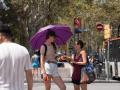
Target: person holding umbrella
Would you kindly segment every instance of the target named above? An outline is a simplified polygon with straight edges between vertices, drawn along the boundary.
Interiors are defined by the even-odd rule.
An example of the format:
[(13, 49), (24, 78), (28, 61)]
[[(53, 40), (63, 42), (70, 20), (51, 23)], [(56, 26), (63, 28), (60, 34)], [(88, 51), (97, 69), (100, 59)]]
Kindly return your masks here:
[(36, 50), (40, 48), (40, 53), (41, 69), (42, 77), (44, 81), (45, 85), (45, 90), (50, 90), (51, 86), (51, 79), (55, 82), (60, 89), (61, 90), (66, 90), (66, 87), (58, 72), (57, 62), (56, 57), (56, 52), (57, 48), (55, 47), (62, 45), (66, 43), (68, 39), (72, 36), (72, 33), (69, 27), (65, 25), (48, 25), (48, 26), (41, 28), (30, 40), (30, 44), (32, 48), (32, 49)]
[(43, 77), (45, 85), (46, 90), (50, 90), (51, 79), (53, 79), (53, 81), (57, 84), (60, 89), (61, 90), (66, 90), (66, 87), (58, 72), (57, 66), (57, 62), (55, 58), (56, 47), (54, 43), (55, 38), (56, 36), (54, 31), (48, 30), (48, 32), (46, 36), (46, 40), (44, 44), (47, 46), (47, 51), (45, 56), (45, 49), (44, 45), (42, 45), (40, 50), (41, 54), (41, 72), (43, 75)]

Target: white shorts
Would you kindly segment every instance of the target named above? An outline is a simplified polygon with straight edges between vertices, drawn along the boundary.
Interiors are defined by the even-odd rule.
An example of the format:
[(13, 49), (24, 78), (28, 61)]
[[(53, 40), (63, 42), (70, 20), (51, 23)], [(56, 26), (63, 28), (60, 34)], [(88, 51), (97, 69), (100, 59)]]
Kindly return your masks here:
[(57, 64), (53, 63), (51, 63), (45, 62), (45, 68), (46, 74), (50, 75), (54, 77), (59, 77), (60, 76), (58, 72), (58, 69)]

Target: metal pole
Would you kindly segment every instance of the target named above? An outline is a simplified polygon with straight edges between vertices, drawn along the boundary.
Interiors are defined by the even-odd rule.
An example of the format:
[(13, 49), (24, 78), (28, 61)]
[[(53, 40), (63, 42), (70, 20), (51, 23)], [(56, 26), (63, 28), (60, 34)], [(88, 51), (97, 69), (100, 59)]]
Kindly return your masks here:
[(110, 39), (108, 39), (108, 43), (107, 54), (106, 67), (107, 68), (106, 71), (107, 69), (106, 75), (107, 73), (107, 78), (106, 78), (109, 82), (110, 78), (110, 67), (109, 63), (110, 57), (109, 59), (110, 49)]
[(76, 35), (78, 35), (77, 38), (77, 42), (79, 39), (79, 33)]

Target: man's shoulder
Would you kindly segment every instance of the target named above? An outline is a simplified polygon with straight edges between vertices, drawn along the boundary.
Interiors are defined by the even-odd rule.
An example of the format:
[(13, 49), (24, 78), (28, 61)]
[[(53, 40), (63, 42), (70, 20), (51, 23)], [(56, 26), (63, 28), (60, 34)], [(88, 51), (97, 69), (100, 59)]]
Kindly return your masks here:
[(86, 53), (86, 50), (82, 49), (84, 50), (81, 50), (81, 53)]
[(17, 50), (21, 51), (28, 52), (28, 51), (26, 47), (19, 44), (17, 43), (11, 42), (9, 43), (4, 43), (0, 44), (0, 49), (3, 50), (8, 48), (9, 50), (14, 49), (16, 49), (17, 52)]
[(15, 47), (21, 49), (19, 50), (23, 50), (28, 51), (26, 47), (21, 45), (17, 43), (12, 43)]
[(8, 45), (5, 45), (12, 49), (16, 49), (16, 51), (28, 52), (27, 48), (26, 47), (21, 45), (17, 43), (11, 42), (12, 43), (8, 43)]

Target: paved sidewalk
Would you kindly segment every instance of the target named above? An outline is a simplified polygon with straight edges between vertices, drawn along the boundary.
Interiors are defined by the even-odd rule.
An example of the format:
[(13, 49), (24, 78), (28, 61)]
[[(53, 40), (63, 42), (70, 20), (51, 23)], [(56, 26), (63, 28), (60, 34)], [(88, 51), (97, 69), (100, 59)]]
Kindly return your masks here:
[[(88, 90), (120, 90), (120, 83), (91, 83), (93, 84), (88, 84)], [(33, 90), (45, 90), (44, 84), (42, 83), (34, 83), (33, 86)], [(72, 83), (65, 83), (65, 84), (67, 88), (66, 90), (74, 90), (73, 85)], [(59, 90), (59, 89), (56, 84), (52, 83), (51, 88), (51, 90)], [(23, 89), (27, 90), (27, 84), (25, 84), (25, 88)]]
[[(120, 81), (114, 80), (96, 80), (92, 83), (120, 83)], [(62, 78), (65, 83), (71, 83), (71, 78)], [(34, 83), (43, 83), (43, 80), (40, 78), (36, 80), (34, 80)], [(25, 82), (26, 84), (26, 81)]]

